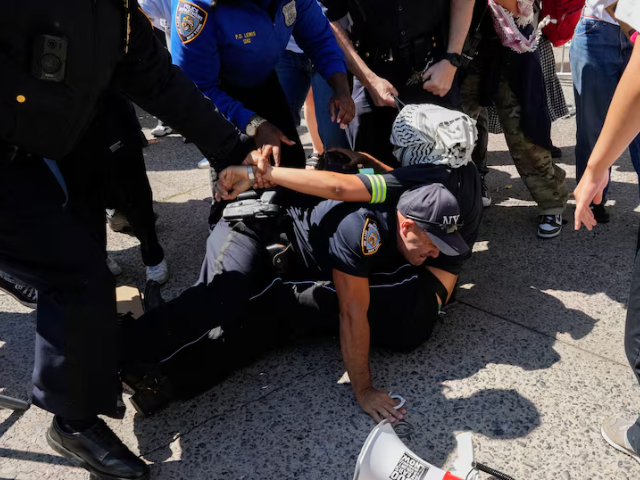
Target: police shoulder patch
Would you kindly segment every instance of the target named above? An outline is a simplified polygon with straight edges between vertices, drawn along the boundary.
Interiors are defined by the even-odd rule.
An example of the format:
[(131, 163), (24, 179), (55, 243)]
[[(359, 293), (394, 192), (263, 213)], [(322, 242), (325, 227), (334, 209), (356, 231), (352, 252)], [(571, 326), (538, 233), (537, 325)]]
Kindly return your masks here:
[(375, 220), (368, 218), (367, 219), (363, 228), (361, 243), (362, 251), (364, 255), (373, 255), (379, 250), (381, 243), (379, 228)]
[(296, 0), (292, 0), (283, 6), (282, 10), (286, 27), (291, 27), (295, 22), (297, 17)]
[(202, 7), (184, 0), (180, 0), (177, 7), (175, 17), (176, 30), (181, 41), (185, 44), (195, 40), (202, 31), (203, 30), (207, 20), (208, 14)]

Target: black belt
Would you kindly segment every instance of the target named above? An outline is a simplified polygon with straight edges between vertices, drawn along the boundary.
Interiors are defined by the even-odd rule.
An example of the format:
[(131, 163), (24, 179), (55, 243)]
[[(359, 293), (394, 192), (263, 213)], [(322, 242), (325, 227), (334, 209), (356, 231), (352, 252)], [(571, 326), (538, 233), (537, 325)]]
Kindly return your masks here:
[(361, 42), (356, 41), (354, 44), (359, 54), (370, 67), (378, 67), (383, 65), (387, 66), (395, 64), (404, 67), (409, 67), (415, 70), (422, 70), (428, 61), (444, 52), (445, 46), (442, 36), (442, 32), (434, 32), (419, 37), (403, 44), (395, 46), (383, 46), (375, 43)]

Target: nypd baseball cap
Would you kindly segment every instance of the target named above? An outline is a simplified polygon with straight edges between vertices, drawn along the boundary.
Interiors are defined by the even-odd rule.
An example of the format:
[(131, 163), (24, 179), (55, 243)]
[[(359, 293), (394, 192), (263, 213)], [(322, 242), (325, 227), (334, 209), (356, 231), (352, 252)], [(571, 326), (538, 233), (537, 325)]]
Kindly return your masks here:
[(454, 195), (441, 184), (435, 183), (406, 191), (402, 194), (397, 205), (397, 210), (405, 217), (414, 221), (418, 227), (425, 231), (431, 240), (444, 255), (451, 256), (465, 255), (470, 249), (460, 234), (458, 228), (463, 225), (459, 222), (460, 216), (460, 207)]

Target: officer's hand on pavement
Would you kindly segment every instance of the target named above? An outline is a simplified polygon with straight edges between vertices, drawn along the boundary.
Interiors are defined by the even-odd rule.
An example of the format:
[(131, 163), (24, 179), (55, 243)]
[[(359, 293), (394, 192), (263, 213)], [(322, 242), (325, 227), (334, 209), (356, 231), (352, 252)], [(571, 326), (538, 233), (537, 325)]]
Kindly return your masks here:
[(280, 166), (281, 152), (281, 143), (291, 146), (295, 144), (295, 143), (287, 137), (274, 125), (267, 121), (258, 126), (255, 138), (255, 142), (261, 154), (268, 159), (273, 156), (275, 166)]
[(576, 208), (574, 216), (575, 228), (578, 231), (583, 223), (588, 230), (591, 230), (597, 223), (590, 207), (591, 203), (599, 204), (602, 203), (604, 190), (609, 182), (609, 171), (600, 172), (596, 172), (588, 166), (573, 194), (576, 201)]
[(397, 410), (394, 407), (398, 404), (397, 400), (391, 398), (387, 392), (382, 390), (377, 390), (371, 387), (359, 393), (356, 393), (356, 398), (361, 408), (373, 418), (377, 423), (386, 418), (392, 423), (403, 419), (408, 410), (404, 407)]
[(448, 60), (441, 60), (441, 61), (431, 66), (423, 75), (424, 84), (422, 88), (436, 95), (442, 97), (446, 95), (451, 88), (456, 72), (457, 68), (452, 65)]
[(329, 105), (329, 111), (332, 121), (340, 124), (340, 128), (345, 129), (347, 126), (353, 119), (355, 115), (355, 104), (351, 96), (349, 88), (336, 91), (330, 100)]
[(373, 79), (369, 79), (365, 87), (371, 96), (376, 107), (395, 107), (396, 105), (393, 97), (399, 95), (398, 91), (393, 86), (389, 81), (375, 75)]

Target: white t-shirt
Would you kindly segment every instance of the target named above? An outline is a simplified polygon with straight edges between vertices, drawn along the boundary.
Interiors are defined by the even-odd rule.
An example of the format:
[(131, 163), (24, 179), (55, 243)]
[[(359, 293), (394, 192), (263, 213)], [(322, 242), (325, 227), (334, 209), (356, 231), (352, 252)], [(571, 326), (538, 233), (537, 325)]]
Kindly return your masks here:
[(139, 5), (145, 13), (152, 21), (155, 28), (158, 28), (165, 33), (167, 44), (167, 46), (170, 50), (171, 40), (171, 20), (173, 16), (172, 11), (172, 4), (171, 0), (139, 0)]
[(640, 0), (620, 0), (617, 6), (616, 11), (616, 17), (622, 22), (626, 23), (636, 30), (640, 30)]
[(611, 4), (615, 2), (615, 0), (586, 0), (586, 9), (585, 13), (589, 15), (593, 16), (599, 19), (610, 23), (617, 24), (617, 21), (612, 18), (606, 11), (605, 8)]

